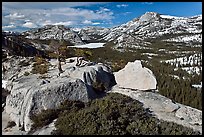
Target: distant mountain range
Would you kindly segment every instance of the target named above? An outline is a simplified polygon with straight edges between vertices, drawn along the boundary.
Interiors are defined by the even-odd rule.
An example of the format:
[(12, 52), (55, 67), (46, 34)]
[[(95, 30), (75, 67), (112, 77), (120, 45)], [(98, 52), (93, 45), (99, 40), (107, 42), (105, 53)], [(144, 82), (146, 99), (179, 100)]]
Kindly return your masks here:
[[(92, 27), (88, 27), (80, 29), (76, 28), (69, 28), (62, 25), (47, 25), (41, 28), (37, 28), (26, 31), (20, 34), (29, 39), (36, 39), (47, 40), (49, 39), (66, 40), (75, 45), (81, 45), (86, 43), (95, 42), (114, 42), (115, 47), (118, 48), (142, 46), (150, 45), (152, 39), (159, 39), (163, 41), (174, 42), (181, 42), (190, 44), (194, 43), (202, 45), (202, 15), (195, 16), (191, 17), (179, 17), (167, 15), (162, 15), (158, 13), (154, 12), (146, 12), (145, 14), (126, 23), (112, 28)], [(7, 33), (11, 34), (11, 32), (3, 32)]]

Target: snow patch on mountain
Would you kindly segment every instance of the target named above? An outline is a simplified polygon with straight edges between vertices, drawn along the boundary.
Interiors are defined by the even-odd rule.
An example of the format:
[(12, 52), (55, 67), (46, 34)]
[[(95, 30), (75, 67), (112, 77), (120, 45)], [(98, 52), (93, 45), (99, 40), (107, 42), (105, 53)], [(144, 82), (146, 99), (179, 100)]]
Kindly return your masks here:
[(175, 62), (177, 67), (178, 67), (178, 64), (183, 65), (188, 65), (192, 66), (194, 64), (200, 66), (202, 65), (202, 53), (198, 53), (188, 56), (178, 58), (167, 60), (164, 62), (169, 63), (170, 63), (172, 66)]
[(196, 88), (202, 88), (202, 82), (199, 83), (201, 84), (193, 84), (192, 86)]
[(91, 49), (96, 48), (104, 47), (104, 44), (106, 43), (90, 43), (88, 44), (80, 45), (72, 46), (68, 46), (70, 47), (83, 48), (93, 48)]
[(193, 35), (187, 35), (179, 36), (177, 37), (164, 40), (164, 41), (168, 41), (169, 43), (169, 41), (178, 42), (182, 42), (186, 43), (193, 42), (197, 42), (202, 43), (202, 34), (197, 34)]

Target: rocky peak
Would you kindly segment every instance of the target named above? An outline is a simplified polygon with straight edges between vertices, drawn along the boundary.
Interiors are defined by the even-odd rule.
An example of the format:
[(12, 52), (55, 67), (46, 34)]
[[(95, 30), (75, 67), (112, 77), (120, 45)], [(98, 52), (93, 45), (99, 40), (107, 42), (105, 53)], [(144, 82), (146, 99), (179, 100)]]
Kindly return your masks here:
[(85, 44), (82, 41), (82, 40), (78, 34), (74, 31), (69, 28), (66, 27), (62, 25), (47, 25), (41, 28), (36, 29), (24, 32), (23, 35), (27, 36), (26, 37), (26, 38), (33, 39), (53, 39), (60, 40), (62, 39), (70, 41), (73, 44), (79, 45), (81, 44)]
[(142, 22), (152, 22), (158, 20), (159, 20), (160, 16), (158, 13), (154, 12), (147, 12), (139, 18), (139, 21)]

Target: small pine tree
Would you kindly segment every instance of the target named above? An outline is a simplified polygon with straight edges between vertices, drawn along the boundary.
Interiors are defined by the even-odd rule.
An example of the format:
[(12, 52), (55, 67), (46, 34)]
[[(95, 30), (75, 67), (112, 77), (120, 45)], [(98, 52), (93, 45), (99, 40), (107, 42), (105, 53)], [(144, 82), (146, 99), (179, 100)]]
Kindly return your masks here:
[(63, 71), (61, 65), (61, 56), (60, 47), (61, 47), (60, 43), (54, 40), (51, 40), (50, 44), (51, 50), (57, 54), (58, 64), (59, 76), (61, 72), (62, 74)]

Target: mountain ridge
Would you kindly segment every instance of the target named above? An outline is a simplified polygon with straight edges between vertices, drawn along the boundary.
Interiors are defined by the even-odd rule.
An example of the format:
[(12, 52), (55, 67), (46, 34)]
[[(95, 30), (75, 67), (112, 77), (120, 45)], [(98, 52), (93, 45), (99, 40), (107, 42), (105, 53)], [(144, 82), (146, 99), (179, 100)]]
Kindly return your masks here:
[[(193, 35), (196, 39), (192, 42), (197, 42), (197, 41), (201, 43), (199, 37), (201, 37), (202, 29), (202, 16), (200, 15), (189, 17), (179, 17), (168, 15), (161, 14), (154, 12), (146, 12), (146, 13), (125, 23), (115, 27), (110, 28), (94, 27), (95, 26), (82, 28), (77, 31), (73, 28), (66, 27), (62, 25), (47, 25), (41, 28), (36, 29), (23, 32), (22, 34), (26, 36), (26, 38), (35, 39), (37, 38), (42, 39), (52, 39), (50, 38), (61, 40), (59, 39), (64, 39), (69, 40), (74, 44), (78, 45), (79, 44), (84, 44), (84, 41), (88, 41), (93, 40), (90, 42), (104, 41), (108, 42), (113, 41), (116, 45), (116, 47), (120, 47), (122, 44), (125, 48), (129, 45), (133, 47), (141, 45), (148, 45), (146, 39), (154, 39), (162, 36), (169, 35)], [(180, 39), (176, 36), (175, 37), (176, 39)], [(194, 34), (200, 34), (198, 36)], [(128, 43), (127, 42), (128, 39)]]

